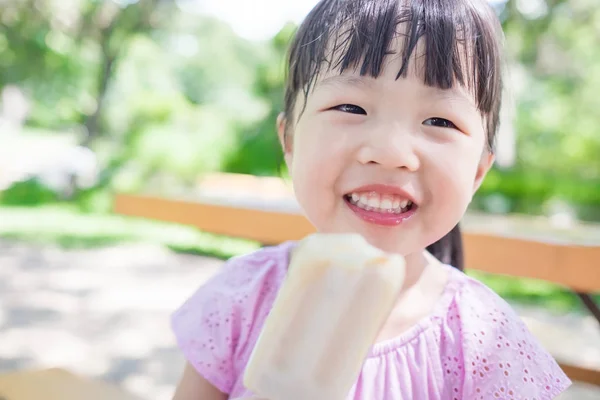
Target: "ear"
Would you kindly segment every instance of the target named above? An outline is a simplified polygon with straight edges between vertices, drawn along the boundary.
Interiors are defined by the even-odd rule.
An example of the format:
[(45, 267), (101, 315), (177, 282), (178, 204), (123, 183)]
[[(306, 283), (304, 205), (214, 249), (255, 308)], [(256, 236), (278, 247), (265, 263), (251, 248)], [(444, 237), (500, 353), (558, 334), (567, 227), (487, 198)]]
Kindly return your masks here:
[(473, 189), (473, 196), (480, 187), (486, 175), (492, 166), (494, 162), (495, 158), (494, 154), (488, 150), (484, 150), (479, 163), (476, 173)]
[(291, 169), (293, 153), (293, 140), (289, 131), (287, 131), (288, 125), (287, 118), (283, 112), (278, 115), (276, 125), (278, 135), (281, 146), (284, 153), (284, 157), (288, 170), (291, 174)]

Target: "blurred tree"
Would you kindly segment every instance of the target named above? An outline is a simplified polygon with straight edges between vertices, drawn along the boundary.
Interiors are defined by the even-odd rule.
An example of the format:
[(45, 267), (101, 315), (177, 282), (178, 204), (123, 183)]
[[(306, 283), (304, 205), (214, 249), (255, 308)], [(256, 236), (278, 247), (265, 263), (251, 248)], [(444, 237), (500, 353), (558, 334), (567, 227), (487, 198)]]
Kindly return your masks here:
[[(600, 107), (600, 65), (600, 10), (595, 0), (538, 0), (530, 2), (511, 0), (506, 7), (504, 27), (511, 58), (520, 64), (518, 80), (518, 111), (516, 123), (518, 134), (518, 170), (544, 172), (549, 179), (570, 177), (590, 182), (600, 180), (600, 136), (599, 132), (600, 116), (597, 111)], [(585, 201), (568, 187), (564, 186), (556, 190), (557, 194), (570, 200)]]
[(58, 105), (59, 116), (50, 116), (48, 111), (33, 115), (40, 118), (39, 123), (51, 126), (64, 118), (61, 122), (83, 122), (87, 132), (82, 144), (89, 145), (102, 130), (101, 125), (107, 92), (118, 63), (127, 51), (131, 39), (137, 35), (154, 32), (168, 22), (175, 5), (173, 0), (155, 0), (133, 1), (64, 0), (60, 2), (49, 0), (4, 0), (0, 9), (0, 79), (0, 87), (10, 83), (17, 83), (25, 87), (36, 100), (43, 103), (54, 113)]
[(10, 84), (15, 84), (23, 88), (30, 97), (35, 99), (32, 118), (34, 123), (54, 129), (66, 122), (75, 122), (78, 116), (77, 111), (81, 112), (85, 111), (85, 104), (89, 104), (82, 95), (81, 84), (85, 74), (85, 69), (91, 66), (89, 57), (77, 57), (77, 47), (74, 39), (78, 21), (78, 14), (72, 12), (72, 8), (79, 0), (68, 0), (59, 5), (60, 9), (55, 8), (56, 2), (33, 0), (4, 0), (0, 9), (0, 87)]
[(135, 35), (148, 34), (159, 29), (167, 24), (174, 11), (175, 3), (171, 0), (115, 1), (86, 1), (82, 3), (81, 23), (79, 31), (80, 41), (92, 40), (98, 45), (100, 53), (99, 64), (97, 69), (95, 93), (95, 107), (93, 112), (85, 117), (86, 138), (82, 144), (88, 146), (101, 131), (101, 123), (108, 89), (119, 61), (128, 51), (131, 40)]
[(597, 132), (600, 116), (596, 111), (600, 106), (600, 100), (597, 95), (600, 90), (600, 30), (600, 11), (595, 0), (510, 0), (500, 6), (506, 41), (509, 91), (516, 102), (517, 110), (514, 126), (517, 134), (517, 158), (515, 166), (508, 170), (495, 169), (485, 181), (476, 202), (486, 210), (528, 212), (551, 212), (557, 205), (562, 209), (566, 203), (580, 218), (600, 219), (600, 136)]
[(269, 53), (257, 64), (255, 81), (252, 89), (255, 95), (269, 104), (268, 114), (259, 122), (238, 130), (238, 146), (230, 155), (224, 167), (226, 171), (261, 175), (272, 175), (281, 172), (279, 168), (284, 167), (282, 153), (276, 130), (276, 122), (278, 114), (283, 111), (283, 105), (286, 61), (287, 51), (296, 28), (295, 24), (287, 24), (269, 43)]
[(130, 50), (114, 77), (116, 83), (110, 92), (107, 113), (112, 138), (116, 139), (105, 153), (112, 155), (103, 182), (109, 183), (114, 178), (119, 190), (134, 190), (151, 185), (155, 191), (166, 182), (172, 186), (193, 186), (198, 176), (204, 172), (222, 170), (228, 156), (239, 147), (238, 133), (261, 120), (268, 112), (270, 103), (252, 91), (256, 76), (255, 66), (268, 54), (269, 48), (263, 44), (249, 42), (237, 36), (229, 26), (221, 21), (194, 14), (177, 13), (158, 40), (150, 41), (139, 37), (133, 41)]

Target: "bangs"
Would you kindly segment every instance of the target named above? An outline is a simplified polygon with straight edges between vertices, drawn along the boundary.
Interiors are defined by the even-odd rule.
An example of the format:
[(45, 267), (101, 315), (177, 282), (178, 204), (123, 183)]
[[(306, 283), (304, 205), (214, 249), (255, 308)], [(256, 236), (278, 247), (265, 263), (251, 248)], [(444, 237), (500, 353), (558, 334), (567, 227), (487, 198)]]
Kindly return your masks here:
[[(348, 70), (356, 71), (362, 76), (378, 77), (381, 73), (387, 56), (394, 54), (393, 42), (399, 39), (402, 63), (396, 78), (406, 77), (411, 59), (418, 57), (420, 67), (418, 73), (425, 85), (445, 90), (457, 85), (467, 88), (473, 95), (477, 108), (486, 119), (489, 147), (493, 149), (493, 138), (497, 129), (502, 87), (500, 51), (500, 41), (501, 29), (492, 9), (482, 0), (322, 0), (311, 12), (300, 27), (290, 49), (288, 76), (285, 101), (287, 113), (292, 110), (298, 93), (303, 92), (305, 101), (320, 75), (334, 70), (341, 74)], [(415, 53), (419, 43), (419, 55)]]

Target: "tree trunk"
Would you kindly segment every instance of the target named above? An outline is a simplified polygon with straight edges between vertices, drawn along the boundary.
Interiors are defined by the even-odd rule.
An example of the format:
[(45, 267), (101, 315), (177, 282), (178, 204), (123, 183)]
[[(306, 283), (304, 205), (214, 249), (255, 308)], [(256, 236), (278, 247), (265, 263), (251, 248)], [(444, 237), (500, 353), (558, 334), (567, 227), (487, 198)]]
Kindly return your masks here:
[[(103, 45), (102, 58), (103, 58), (101, 67), (99, 72), (96, 99), (96, 108), (93, 114), (86, 118), (84, 125), (86, 129), (86, 136), (81, 144), (88, 148), (99, 134), (101, 129), (101, 125), (106, 97), (110, 83), (112, 79), (112, 75), (117, 61), (117, 56), (110, 53), (108, 46)], [(102, 39), (108, 42), (110, 40), (110, 36)]]

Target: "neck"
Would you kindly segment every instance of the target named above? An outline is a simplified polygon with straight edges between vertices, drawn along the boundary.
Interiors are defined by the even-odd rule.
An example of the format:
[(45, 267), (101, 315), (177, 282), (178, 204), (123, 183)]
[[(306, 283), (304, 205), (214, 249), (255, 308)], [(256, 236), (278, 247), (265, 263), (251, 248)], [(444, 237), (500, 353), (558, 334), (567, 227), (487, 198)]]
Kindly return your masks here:
[(440, 263), (433, 256), (426, 251), (414, 253), (405, 256), (406, 266), (406, 273), (404, 285), (404, 290), (411, 288), (421, 279), (424, 273), (429, 267)]

